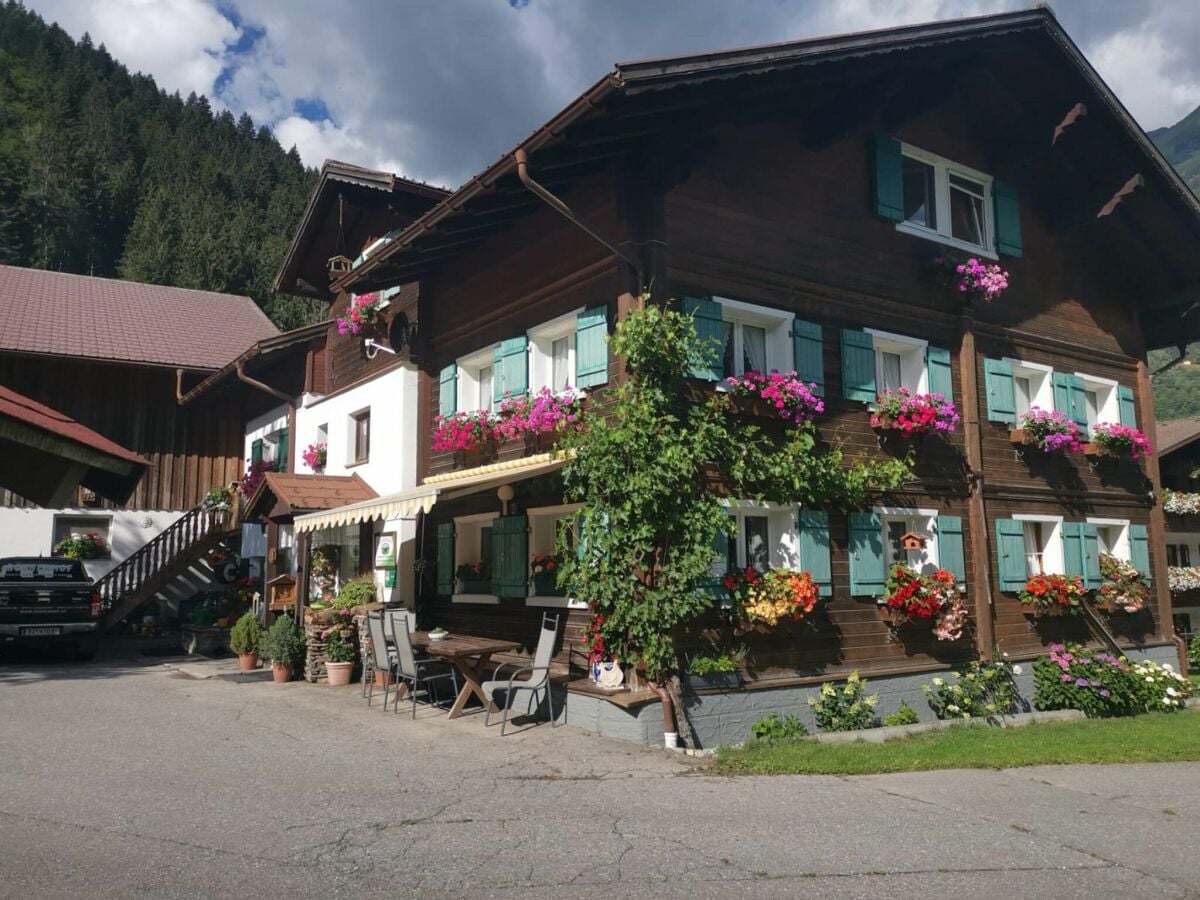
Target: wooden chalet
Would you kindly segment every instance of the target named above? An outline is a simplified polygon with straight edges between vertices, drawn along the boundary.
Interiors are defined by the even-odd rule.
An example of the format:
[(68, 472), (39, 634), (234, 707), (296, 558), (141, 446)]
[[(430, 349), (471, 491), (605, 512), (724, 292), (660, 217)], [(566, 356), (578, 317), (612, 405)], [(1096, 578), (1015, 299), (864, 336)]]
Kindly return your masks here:
[[(469, 462), (431, 450), (435, 416), (493, 406), (504, 393), (557, 387), (564, 374), (593, 407), (622, 373), (602, 341), (645, 290), (656, 303), (681, 303), (728, 351), (718, 371), (697, 372), (697, 391), (749, 368), (795, 370), (822, 388), (827, 410), (817, 423), (824, 441), (871, 459), (896, 451), (871, 428), (869, 407), (887, 387), (942, 392), (956, 403), (963, 426), (917, 447), (917, 479), (895, 495), (853, 513), (731, 504), (739, 537), (730, 562), (790, 562), (812, 571), (828, 595), (809, 627), (750, 638), (748, 693), (773, 690), (780, 709), (804, 713), (810, 685), (858, 671), (883, 688), (889, 705), (930, 673), (1002, 653), (1015, 662), (1042, 654), (1050, 642), (1093, 639), (1083, 618), (1031, 619), (1016, 595), (1037, 571), (1091, 575), (1099, 549), (1124, 555), (1153, 580), (1154, 608), (1111, 624), (1129, 651), (1174, 660), (1157, 463), (1119, 464), (1015, 448), (1011, 432), (1031, 406), (1060, 410), (1083, 426), (1117, 420), (1155, 432), (1146, 351), (1200, 338), (1200, 260), (1192, 250), (1200, 233), (1200, 205), (1045, 7), (1018, 12), (684, 57), (621, 64), (517, 147), (418, 218), (331, 286), (337, 295), (421, 286), (404, 310), (418, 337), (403, 353), (419, 366), (418, 485), (387, 501), (423, 511), (421, 557), (430, 563), (418, 585), (418, 615), (453, 631), (529, 641), (548, 607), (566, 616), (564, 652), (588, 616), (581, 598), (540, 596), (529, 575), (529, 558), (552, 547), (555, 520), (566, 513), (553, 459), (518, 446), (502, 446), (495, 460)], [(959, 574), (971, 612), (967, 639), (941, 643), (927, 633), (898, 634), (877, 609), (888, 567), (913, 555)], [(654, 694), (621, 697), (617, 713), (581, 694), (567, 715), (596, 729), (649, 741), (662, 725)], [(1008, 291), (992, 302), (968, 302), (947, 286), (934, 258), (947, 254), (996, 261), (1010, 274)], [(688, 711), (705, 744), (742, 740), (747, 720), (700, 694)], [(485, 561), (492, 563), (491, 580), (469, 586), (453, 576), (458, 566)], [(332, 359), (363, 350), (353, 336), (330, 336)], [(911, 535), (927, 536), (923, 547), (901, 545)]]
[(1157, 430), (1158, 461), (1164, 491), (1162, 501), (1166, 523), (1165, 545), (1164, 549), (1172, 600), (1172, 614), (1175, 633), (1189, 643), (1200, 631), (1200, 495), (1196, 475), (1200, 473), (1200, 416), (1160, 421)]

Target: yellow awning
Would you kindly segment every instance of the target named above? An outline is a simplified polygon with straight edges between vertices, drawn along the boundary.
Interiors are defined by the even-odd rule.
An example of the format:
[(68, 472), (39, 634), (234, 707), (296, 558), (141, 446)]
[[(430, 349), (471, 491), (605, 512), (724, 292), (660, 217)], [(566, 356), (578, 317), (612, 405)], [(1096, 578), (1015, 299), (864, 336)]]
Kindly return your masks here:
[(411, 518), (419, 512), (429, 513), (439, 497), (452, 491), (457, 495), (546, 473), (562, 467), (566, 457), (561, 454), (543, 453), (517, 459), (494, 463), (470, 469), (436, 475), (429, 478), (420, 486), (375, 499), (295, 517), (294, 524), (295, 532), (307, 532), (382, 519)]

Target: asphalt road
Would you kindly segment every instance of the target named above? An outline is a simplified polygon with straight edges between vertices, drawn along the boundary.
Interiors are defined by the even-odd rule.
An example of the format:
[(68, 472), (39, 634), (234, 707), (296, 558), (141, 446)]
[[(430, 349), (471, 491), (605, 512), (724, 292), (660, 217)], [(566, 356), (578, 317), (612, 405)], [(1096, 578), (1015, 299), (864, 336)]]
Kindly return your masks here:
[(365, 707), (354, 688), (188, 678), (149, 660), (90, 664), (0, 663), (0, 898), (291, 897), (796, 897), (1038, 897), (1200, 897), (1200, 765), (1154, 765), (943, 772), (865, 777), (724, 778), (667, 753), (544, 726), (504, 738), (471, 716), (451, 723), (428, 709), (412, 720)]

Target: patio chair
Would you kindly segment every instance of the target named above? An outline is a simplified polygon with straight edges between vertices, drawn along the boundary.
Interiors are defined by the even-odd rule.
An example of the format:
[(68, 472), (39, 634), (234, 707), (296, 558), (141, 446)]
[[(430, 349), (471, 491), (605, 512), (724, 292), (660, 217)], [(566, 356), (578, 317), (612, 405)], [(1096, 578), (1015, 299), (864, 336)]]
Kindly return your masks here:
[[(540, 704), (539, 695), (544, 691), (552, 728), (557, 725), (550, 682), (550, 664), (557, 640), (559, 617), (548, 613), (543, 615), (541, 630), (531, 666), (519, 666), (514, 663), (502, 663), (493, 674), (493, 680), (486, 681), (481, 686), (483, 693), (490, 700), (485, 716), (485, 726), (490, 725), (490, 710), (497, 692), (503, 692), (504, 697), (501, 735), (504, 736), (514, 698), (519, 694), (528, 692), (535, 703), (535, 710)], [(508, 679), (499, 678), (500, 671), (508, 666), (516, 668)]]
[[(397, 655), (389, 648), (385, 634), (383, 617), (380, 612), (370, 612), (367, 616), (368, 634), (370, 645), (370, 659), (373, 672), (383, 672), (390, 676), (394, 676), (397, 668)], [(386, 712), (392, 677), (385, 677), (383, 682), (384, 692), (383, 708)], [(367, 684), (367, 700), (369, 707), (373, 699), (374, 677)]]
[[(451, 679), (456, 697), (459, 689), (456, 670), (445, 661), (433, 659), (417, 659), (411, 640), (407, 616), (398, 616), (393, 621), (397, 662), (398, 680), (408, 685), (412, 701), (412, 718), (416, 718), (417, 698), (418, 691), (423, 691), (432, 703), (435, 695), (429, 686), (447, 678)], [(395, 713), (399, 708), (399, 696), (394, 706)]]

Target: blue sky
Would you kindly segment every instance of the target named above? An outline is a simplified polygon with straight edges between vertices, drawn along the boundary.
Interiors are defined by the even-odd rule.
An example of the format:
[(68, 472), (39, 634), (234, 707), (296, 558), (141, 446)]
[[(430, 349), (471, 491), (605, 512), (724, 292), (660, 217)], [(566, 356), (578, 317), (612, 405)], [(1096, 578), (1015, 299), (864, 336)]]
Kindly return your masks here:
[[(285, 146), (295, 144), (307, 163), (318, 166), (327, 156), (455, 186), (498, 157), (620, 61), (984, 13), (1028, 5), (1020, 0), (687, 0), (302, 0), (26, 0), (27, 4), (77, 37), (86, 31), (132, 69), (147, 72), (170, 91), (206, 93), (215, 105), (270, 125)], [(1200, 4), (1191, 0), (1057, 0), (1052, 4), (1061, 21), (1146, 129), (1175, 122), (1200, 103)]]

